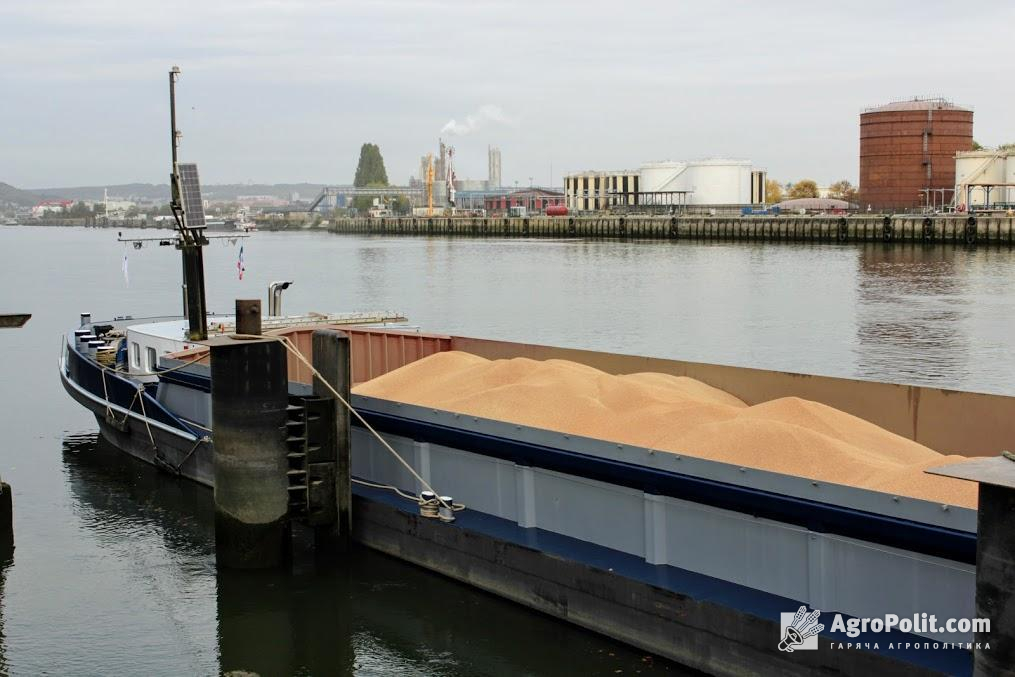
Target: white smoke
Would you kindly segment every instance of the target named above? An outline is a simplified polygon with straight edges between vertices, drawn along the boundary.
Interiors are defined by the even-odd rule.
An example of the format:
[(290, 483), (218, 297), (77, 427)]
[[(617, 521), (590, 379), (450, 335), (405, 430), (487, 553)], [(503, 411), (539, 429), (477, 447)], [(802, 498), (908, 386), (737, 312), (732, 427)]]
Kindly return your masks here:
[(452, 118), (441, 130), (441, 134), (448, 134), (460, 136), (469, 134), (490, 123), (513, 126), (517, 123), (498, 106), (487, 104), (480, 107), (477, 112), (466, 116), (461, 122)]

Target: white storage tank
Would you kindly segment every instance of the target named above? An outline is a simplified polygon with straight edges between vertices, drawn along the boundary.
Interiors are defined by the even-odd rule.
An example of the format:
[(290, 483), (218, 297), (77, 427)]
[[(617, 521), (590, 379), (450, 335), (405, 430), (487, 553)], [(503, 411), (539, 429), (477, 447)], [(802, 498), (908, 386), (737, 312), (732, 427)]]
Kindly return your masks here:
[(747, 160), (710, 159), (686, 162), (655, 162), (643, 164), (640, 170), (641, 192), (678, 191), (689, 191), (686, 204), (710, 205), (751, 204), (751, 162)]
[[(957, 152), (955, 159), (955, 168), (956, 186), (955, 201), (956, 205), (967, 205), (967, 195), (969, 205), (980, 206), (985, 204), (986, 192), (983, 188), (974, 184), (990, 184), (1015, 183), (1015, 153), (1008, 151), (984, 151)], [(989, 200), (993, 204), (1002, 203), (1015, 204), (1015, 186), (998, 187), (991, 187)]]

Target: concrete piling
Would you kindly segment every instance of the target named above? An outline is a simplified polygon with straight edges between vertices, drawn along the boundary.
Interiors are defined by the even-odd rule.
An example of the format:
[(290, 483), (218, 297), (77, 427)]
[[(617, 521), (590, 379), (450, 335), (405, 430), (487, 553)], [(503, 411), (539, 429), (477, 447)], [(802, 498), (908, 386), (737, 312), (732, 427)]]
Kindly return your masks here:
[(0, 481), (0, 564), (8, 561), (13, 557), (14, 547), (13, 516), (13, 502), (10, 484)]
[(975, 609), (976, 618), (989, 620), (989, 630), (974, 629), (974, 677), (1015, 677), (1015, 459), (1015, 455), (1005, 452), (1001, 456), (973, 459), (960, 463), (929, 469), (927, 473), (978, 482)]
[(414, 217), (360, 217), (333, 219), (326, 228), (331, 232), (347, 234), (424, 235), (448, 236), (617, 239), (706, 240), (840, 243), (875, 242), (889, 244), (984, 245), (1015, 246), (1015, 216), (1000, 213), (971, 215), (919, 214), (822, 214), (740, 215), (738, 208), (717, 214), (685, 213), (672, 215), (589, 213), (557, 217), (437, 217), (422, 219)]
[(211, 387), (213, 442), (215, 525), (217, 561), (219, 566), (235, 568), (266, 568), (279, 566), (288, 560), (291, 546), (288, 513), (287, 449), (285, 437), (288, 397), (286, 350), (278, 339), (240, 339), (224, 337), (211, 342)]
[[(347, 547), (352, 527), (351, 458), (351, 443), (350, 412), (333, 394), (318, 377), (314, 377), (313, 387), (315, 396), (332, 400), (334, 408), (334, 435), (327, 438), (333, 443), (333, 452), (336, 511), (336, 520), (333, 524), (322, 527), (321, 537), (339, 547)], [(312, 339), (313, 365), (327, 383), (339, 393), (346, 402), (351, 402), (351, 365), (349, 336), (343, 332), (334, 330), (315, 330)]]
[(977, 617), (990, 619), (990, 631), (975, 633), (975, 643), (981, 647), (989, 645), (989, 650), (982, 649), (974, 652), (974, 676), (1015, 676), (1015, 535), (1015, 488), (981, 482), (979, 488), (976, 590), (975, 608)]

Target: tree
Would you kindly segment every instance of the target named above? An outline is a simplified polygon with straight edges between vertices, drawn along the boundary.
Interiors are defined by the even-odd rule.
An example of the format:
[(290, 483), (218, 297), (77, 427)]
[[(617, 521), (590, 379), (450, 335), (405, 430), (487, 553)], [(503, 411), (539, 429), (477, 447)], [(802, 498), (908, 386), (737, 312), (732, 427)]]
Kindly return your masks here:
[(793, 184), (789, 191), (788, 196), (790, 199), (809, 198), (815, 198), (819, 197), (818, 187), (815, 181), (808, 179), (804, 179)]
[(979, 151), (984, 150), (984, 147), (978, 142), (974, 139), (972, 142), (972, 146), (971, 150), (975, 151)]
[(857, 198), (857, 189), (847, 180), (843, 179), (834, 183), (829, 186), (829, 197), (844, 200), (850, 202), (855, 202)]
[(365, 187), (371, 185), (389, 186), (383, 159), (378, 146), (371, 143), (364, 143), (361, 148), (359, 160), (354, 179), (354, 187)]
[(404, 215), (411, 213), (411, 204), (408, 198), (402, 194), (394, 198), (391, 205), (392, 210), (397, 214)]
[(67, 216), (74, 218), (80, 218), (92, 216), (92, 210), (82, 201), (78, 201), (66, 210)]
[(766, 197), (766, 203), (771, 204), (775, 204), (781, 202), (783, 199), (783, 191), (782, 186), (778, 181), (771, 179), (766, 179), (766, 185), (765, 189)]

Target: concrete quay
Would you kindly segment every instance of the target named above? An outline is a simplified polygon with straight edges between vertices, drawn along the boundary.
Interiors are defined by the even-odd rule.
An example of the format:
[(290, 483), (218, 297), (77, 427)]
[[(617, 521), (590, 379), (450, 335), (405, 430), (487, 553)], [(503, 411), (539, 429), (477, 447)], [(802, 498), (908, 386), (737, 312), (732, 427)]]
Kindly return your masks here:
[(1012, 246), (1015, 241), (1015, 218), (1006, 216), (933, 215), (791, 216), (637, 216), (605, 215), (599, 216), (532, 217), (418, 217), (356, 218), (337, 219), (325, 226), (330, 232), (345, 234), (404, 235), (470, 237), (515, 237), (560, 239), (699, 240), (848, 243), (853, 242), (917, 243)]

